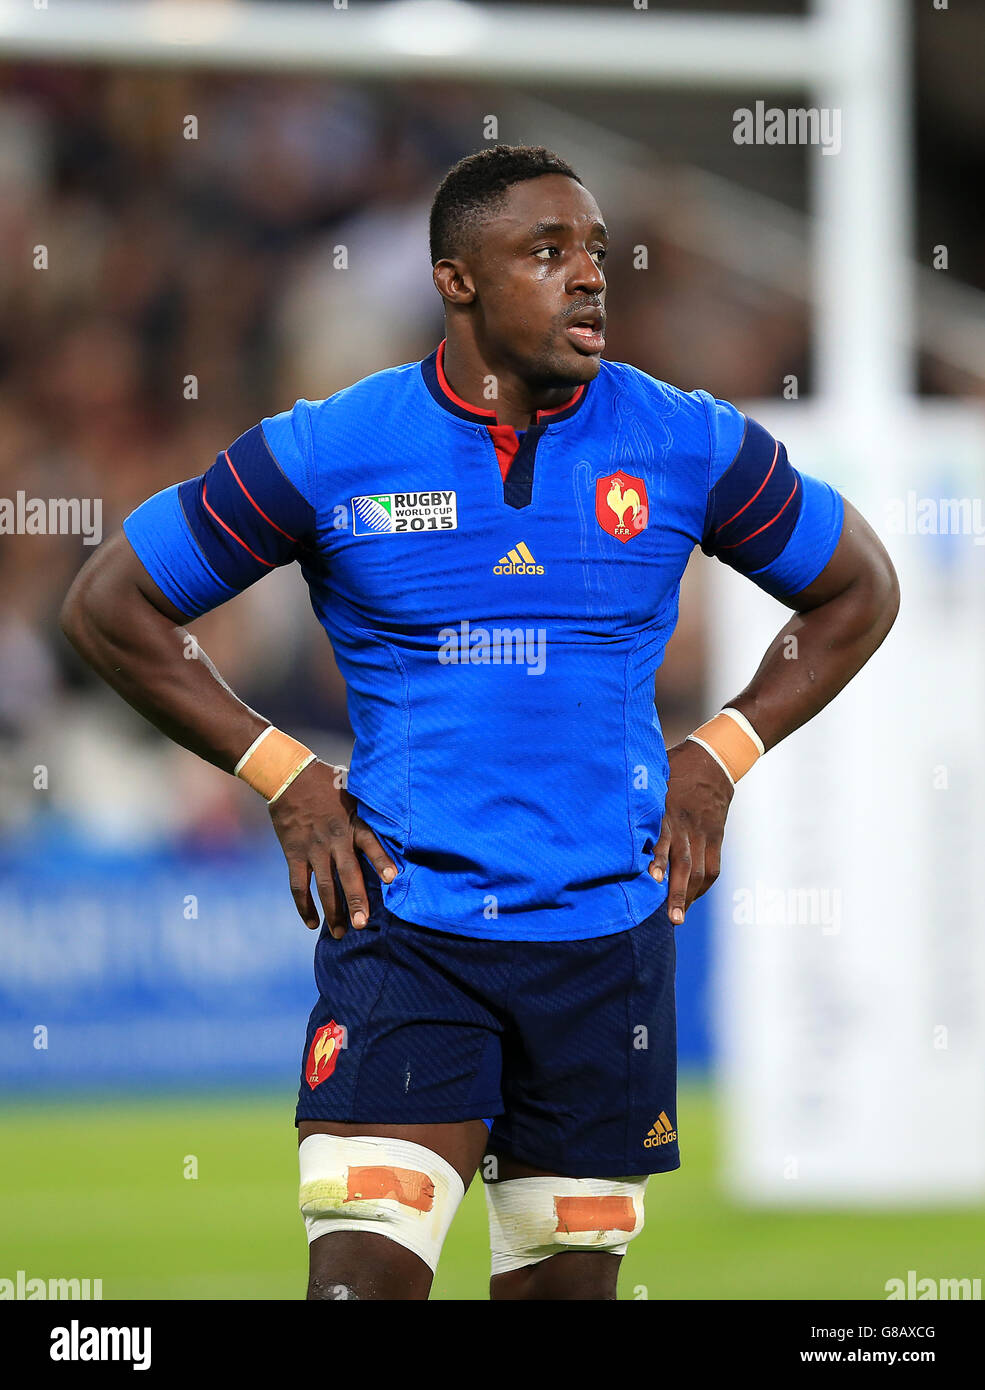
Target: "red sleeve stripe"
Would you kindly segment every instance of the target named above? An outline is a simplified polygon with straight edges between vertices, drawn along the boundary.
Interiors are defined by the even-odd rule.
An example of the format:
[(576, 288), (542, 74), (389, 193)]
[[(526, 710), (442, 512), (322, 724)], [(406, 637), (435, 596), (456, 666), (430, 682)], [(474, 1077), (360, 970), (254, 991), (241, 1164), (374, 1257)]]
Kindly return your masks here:
[(739, 541), (728, 545), (716, 547), (718, 551), (734, 548), (739, 545), (743, 545), (767, 529), (776, 522), (786, 509), (796, 493), (800, 478), (795, 478), (793, 487), (784, 504), (774, 516), (762, 526)]
[(205, 508), (218, 524), (256, 560), (267, 568), (275, 568), (277, 567), (255, 553), (216, 513), (207, 500), (207, 487), (203, 480), (202, 495), (202, 501)]
[(230, 458), (228, 450), (225, 450), (225, 457), (232, 474), (243, 493), (258, 513), (277, 531), (293, 543), (298, 544), (297, 539), (285, 531), (272, 520), (260, 507), (243, 483)]
[[(729, 518), (715, 529), (717, 534), (743, 513), (756, 499), (767, 485), (776, 465), (778, 454), (779, 443), (777, 442), (774, 449), (773, 459), (765, 478), (760, 486), (750, 499)], [(733, 548), (730, 546), (722, 548)]]

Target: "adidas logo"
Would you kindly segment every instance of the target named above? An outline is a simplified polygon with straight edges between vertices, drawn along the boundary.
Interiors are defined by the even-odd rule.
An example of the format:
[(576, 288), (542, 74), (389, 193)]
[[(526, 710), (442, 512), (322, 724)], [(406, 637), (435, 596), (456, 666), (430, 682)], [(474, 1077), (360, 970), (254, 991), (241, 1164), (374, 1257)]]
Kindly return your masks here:
[(665, 1111), (661, 1111), (659, 1117), (649, 1131), (643, 1142), (644, 1147), (658, 1147), (669, 1143), (677, 1139), (677, 1131), (672, 1125)]
[(521, 541), (505, 555), (498, 562), (494, 567), (494, 574), (501, 575), (544, 575), (544, 566), (537, 564), (534, 557), (525, 543)]

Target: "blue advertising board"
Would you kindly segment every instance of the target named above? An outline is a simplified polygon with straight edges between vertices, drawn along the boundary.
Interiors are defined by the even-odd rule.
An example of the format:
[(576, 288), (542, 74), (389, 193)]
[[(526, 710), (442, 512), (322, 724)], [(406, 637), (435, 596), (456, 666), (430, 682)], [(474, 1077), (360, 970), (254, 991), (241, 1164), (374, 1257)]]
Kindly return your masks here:
[[(118, 1085), (149, 1089), (164, 1085), (223, 1088), (233, 1085), (296, 1084), (307, 1018), (315, 999), (312, 960), (315, 937), (299, 920), (288, 887), (286, 865), (273, 835), (220, 852), (188, 849), (112, 854), (62, 833), (0, 850), (0, 1090), (43, 1095)], [(708, 1059), (706, 1016), (707, 926), (704, 904), (699, 902), (678, 934), (679, 1027), (681, 1063), (700, 1067)]]

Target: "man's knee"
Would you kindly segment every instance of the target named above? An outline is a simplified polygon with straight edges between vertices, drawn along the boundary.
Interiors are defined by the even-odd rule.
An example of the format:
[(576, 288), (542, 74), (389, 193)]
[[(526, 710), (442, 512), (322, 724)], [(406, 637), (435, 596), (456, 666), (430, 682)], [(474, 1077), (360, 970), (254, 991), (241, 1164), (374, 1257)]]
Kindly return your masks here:
[(390, 1238), (369, 1232), (338, 1231), (317, 1238), (309, 1247), (309, 1278), (306, 1297), (310, 1301), (360, 1301), (390, 1299), (427, 1299), (433, 1278), (431, 1268), (416, 1255)]
[(565, 1251), (529, 1265), (492, 1276), (490, 1280), (490, 1298), (495, 1301), (537, 1300), (608, 1301), (617, 1299), (617, 1283), (621, 1256), (610, 1252)]
[(620, 1256), (643, 1228), (646, 1176), (622, 1179), (576, 1179), (554, 1176), (513, 1178), (485, 1185), (489, 1221), (492, 1264), (491, 1289), (494, 1297), (613, 1297)]
[(448, 1228), (464, 1194), (464, 1185), (456, 1170), (439, 1155), (421, 1145), (375, 1136), (345, 1137), (316, 1132), (299, 1144), (300, 1183), (299, 1204), (305, 1221), (310, 1249), (309, 1299), (416, 1297), (426, 1296)]
[(360, 1295), (352, 1283), (340, 1282), (334, 1282), (330, 1279), (324, 1280), (313, 1275), (309, 1279), (307, 1297), (308, 1301), (335, 1301), (354, 1300), (359, 1301)]

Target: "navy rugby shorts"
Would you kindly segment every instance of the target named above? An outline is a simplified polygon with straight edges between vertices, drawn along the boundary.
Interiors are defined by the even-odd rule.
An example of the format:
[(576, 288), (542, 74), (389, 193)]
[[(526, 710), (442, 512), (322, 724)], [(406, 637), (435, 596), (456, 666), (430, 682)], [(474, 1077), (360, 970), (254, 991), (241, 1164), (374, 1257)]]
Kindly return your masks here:
[(542, 942), (466, 938), (408, 923), (386, 911), (375, 870), (363, 863), (371, 910), (367, 926), (335, 940), (323, 926), (315, 949), (315, 977), (319, 996), (308, 1022), (296, 1119), (398, 1125), (485, 1119), (490, 1128), (490, 1149), (552, 1172), (573, 1177), (624, 1177), (679, 1168), (676, 1103), (675, 939), (665, 904), (633, 929), (594, 939)]

